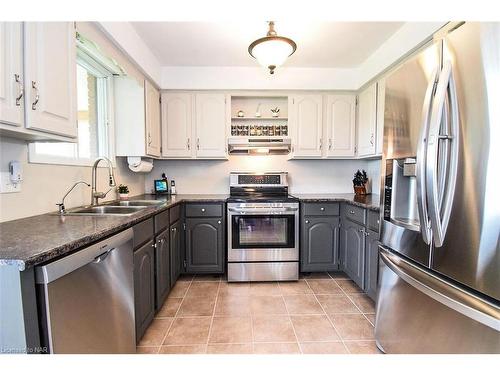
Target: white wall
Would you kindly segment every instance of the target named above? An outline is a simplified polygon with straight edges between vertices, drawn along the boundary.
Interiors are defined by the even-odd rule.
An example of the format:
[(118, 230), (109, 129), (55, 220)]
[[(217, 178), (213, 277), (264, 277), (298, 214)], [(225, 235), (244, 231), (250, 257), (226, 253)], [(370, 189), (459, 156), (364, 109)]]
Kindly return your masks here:
[[(169, 178), (176, 181), (177, 190), (178, 194), (194, 194), (199, 193), (222, 194), (229, 192), (229, 172), (234, 171), (288, 171), (289, 177), (290, 193), (353, 193), (352, 180), (354, 174), (357, 169), (364, 169), (368, 171), (369, 166), (375, 175), (371, 177), (378, 181), (379, 177), (376, 165), (377, 161), (355, 160), (287, 160), (287, 156), (230, 156), (229, 161), (199, 160), (169, 160), (155, 161), (153, 170), (145, 179), (145, 190), (150, 192), (153, 187), (153, 180), (161, 178), (161, 174), (165, 172)], [(375, 193), (379, 190), (377, 183)]]
[[(21, 192), (0, 194), (0, 222), (41, 214), (57, 210), (56, 203), (60, 202), (64, 194), (76, 181), (81, 180), (91, 183), (91, 166), (72, 166), (41, 164), (28, 163), (27, 142), (11, 138), (0, 138), (0, 172), (8, 172), (8, 163), (12, 160), (20, 160), (23, 170), (23, 181), (21, 187)], [(129, 186), (132, 194), (144, 194), (144, 175), (134, 173), (129, 170), (125, 158), (117, 158), (117, 165), (114, 171), (117, 184), (123, 183)], [(66, 208), (79, 206), (90, 203), (90, 188), (82, 185), (77, 187), (68, 197), (66, 201)], [(98, 168), (98, 191), (104, 191), (108, 190), (108, 173), (107, 168)], [(116, 199), (116, 193), (111, 190), (106, 200)]]

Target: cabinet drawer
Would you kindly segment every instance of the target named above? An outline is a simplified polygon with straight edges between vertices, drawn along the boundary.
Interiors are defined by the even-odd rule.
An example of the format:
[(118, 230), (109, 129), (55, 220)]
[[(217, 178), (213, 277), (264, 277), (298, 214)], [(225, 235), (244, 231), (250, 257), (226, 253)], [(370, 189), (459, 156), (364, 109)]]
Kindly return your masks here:
[(368, 228), (376, 232), (379, 232), (380, 216), (379, 212), (371, 210), (368, 210)]
[(174, 206), (169, 209), (169, 219), (170, 217), (169, 223), (172, 224), (179, 220), (181, 217), (181, 205), (179, 204)]
[(186, 217), (223, 217), (223, 209), (221, 204), (187, 204), (185, 210), (186, 208)]
[(311, 216), (338, 216), (340, 211), (339, 207), (339, 203), (304, 203), (303, 206), (303, 214)]
[(134, 249), (148, 241), (152, 239), (154, 235), (154, 231), (153, 218), (151, 218), (137, 224), (133, 227), (134, 237), (133, 241)]
[(363, 208), (348, 204), (347, 203), (344, 207), (344, 214), (347, 219), (364, 225), (366, 222), (365, 213), (365, 209)]
[(169, 226), (169, 210), (166, 210), (162, 212), (154, 216), (154, 224), (155, 234), (158, 234)]

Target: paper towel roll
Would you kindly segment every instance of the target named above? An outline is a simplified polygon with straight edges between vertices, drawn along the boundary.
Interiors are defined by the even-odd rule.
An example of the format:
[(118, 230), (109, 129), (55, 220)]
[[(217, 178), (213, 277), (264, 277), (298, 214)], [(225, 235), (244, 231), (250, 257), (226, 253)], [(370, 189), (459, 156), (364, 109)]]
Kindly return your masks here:
[(129, 169), (137, 173), (146, 173), (150, 172), (153, 168), (153, 163), (152, 161), (144, 160), (138, 157), (129, 157), (128, 159)]

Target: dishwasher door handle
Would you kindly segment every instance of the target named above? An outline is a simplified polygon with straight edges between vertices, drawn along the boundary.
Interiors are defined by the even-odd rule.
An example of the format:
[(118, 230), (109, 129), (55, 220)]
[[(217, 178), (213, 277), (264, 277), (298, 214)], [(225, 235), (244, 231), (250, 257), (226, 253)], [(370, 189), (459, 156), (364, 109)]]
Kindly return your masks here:
[(104, 261), (110, 254), (116, 248), (112, 248), (95, 257), (93, 263), (100, 263)]

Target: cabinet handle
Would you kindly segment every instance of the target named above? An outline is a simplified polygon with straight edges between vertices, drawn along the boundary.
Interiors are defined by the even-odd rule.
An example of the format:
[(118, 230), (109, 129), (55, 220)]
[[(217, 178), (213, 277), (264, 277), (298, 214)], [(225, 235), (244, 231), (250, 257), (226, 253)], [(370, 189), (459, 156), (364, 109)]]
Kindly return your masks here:
[(32, 104), (32, 110), (36, 110), (37, 109), (36, 107), (39, 101), (40, 96), (36, 81), (32, 81), (32, 89), (36, 90), (35, 91), (35, 99), (33, 103)]
[(203, 208), (202, 207), (201, 212), (205, 212), (206, 210), (207, 209)]
[(364, 234), (365, 232), (365, 236), (369, 236), (370, 235), (368, 231), (367, 233), (365, 230)]
[(328, 149), (331, 150), (332, 148), (332, 140), (330, 137), (329, 142), (329, 144)]
[(218, 220), (217, 224), (218, 222), (219, 226), (221, 224), (221, 220)]
[(24, 94), (24, 87), (21, 81), (20, 76), (19, 74), (14, 74), (15, 81), (18, 85), (18, 95), (15, 100), (16, 106), (20, 106), (21, 104), (21, 100)]
[(354, 214), (356, 213), (352, 210), (350, 210), (350, 214)]
[(198, 137), (197, 139), (197, 150), (201, 149), (200, 148), (200, 141)]
[(365, 232), (363, 228), (361, 228), (360, 227), (359, 232), (364, 233), (365, 233)]
[(158, 240), (158, 243), (163, 244), (165, 241), (165, 239), (161, 238), (163, 239)]
[(322, 207), (321, 206), (320, 211), (325, 211), (325, 209), (326, 208)]
[(148, 131), (148, 146), (150, 146), (152, 142), (151, 135)]
[(374, 145), (374, 135), (375, 134), (371, 133), (370, 142), (371, 145)]
[(151, 246), (151, 247), (156, 248), (157, 248), (157, 244), (155, 243), (154, 242)]
[(191, 149), (190, 142), (190, 138), (188, 138), (187, 141), (187, 149), (190, 150)]
[(172, 232), (176, 232), (177, 228), (173, 227), (175, 228), (171, 228), (171, 230)]
[(309, 220), (305, 220), (305, 223), (308, 224), (309, 224), (310, 221)]
[(320, 138), (319, 143), (319, 149), (322, 150), (322, 138)]

